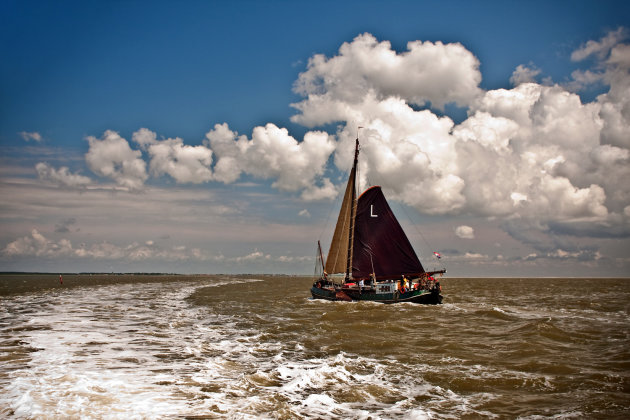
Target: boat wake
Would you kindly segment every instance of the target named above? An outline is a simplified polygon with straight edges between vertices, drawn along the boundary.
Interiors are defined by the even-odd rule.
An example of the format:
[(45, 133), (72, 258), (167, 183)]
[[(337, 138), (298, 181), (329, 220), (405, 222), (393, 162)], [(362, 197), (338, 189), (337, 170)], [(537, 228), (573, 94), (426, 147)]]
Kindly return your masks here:
[(517, 282), (512, 292), (506, 280), (507, 299), (469, 302), (465, 286), (449, 285), (449, 294), (455, 302), (437, 306), (408, 304), (386, 305), (360, 301), (351, 304), (305, 298), (304, 286), (313, 280), (282, 277), (254, 279), (216, 277), (201, 279), (137, 284), (133, 283), (37, 291), (2, 297), (0, 316), (0, 417), (65, 419), (70, 418), (164, 418), (183, 417), (236, 418), (476, 418), (604, 417), (621, 418), (628, 405), (628, 324), (627, 301), (630, 289), (609, 302), (605, 311), (594, 311), (590, 304), (581, 309), (576, 303), (584, 294), (578, 293), (561, 309), (537, 296), (538, 306), (515, 306), (513, 296), (521, 296)]

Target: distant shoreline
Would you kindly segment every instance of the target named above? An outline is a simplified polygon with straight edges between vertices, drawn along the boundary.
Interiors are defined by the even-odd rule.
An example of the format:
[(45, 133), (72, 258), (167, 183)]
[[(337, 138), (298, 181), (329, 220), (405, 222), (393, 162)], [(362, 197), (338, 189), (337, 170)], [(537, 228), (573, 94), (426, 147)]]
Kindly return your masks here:
[[(82, 276), (86, 275), (97, 276), (191, 276), (258, 276), (269, 277), (273, 276), (280, 277), (317, 277), (312, 274), (297, 274), (275, 273), (190, 273), (156, 272), (40, 272), (36, 271), (32, 272), (24, 271), (0, 271), (0, 276), (13, 275), (43, 275)], [(590, 276), (498, 276), (447, 276), (443, 280), (456, 279), (551, 279), (623, 279), (630, 280), (630, 276), (604, 276), (600, 277)]]
[(84, 275), (107, 276), (160, 276), (260, 276), (297, 277), (314, 276), (311, 274), (293, 274), (271, 273), (180, 273), (158, 272), (38, 272), (16, 271), (0, 271), (0, 276), (7, 275), (62, 275), (73, 276)]
[(39, 272), (17, 271), (0, 271), (0, 275), (170, 275), (174, 276), (181, 275), (189, 275), (187, 274), (174, 273), (158, 272)]

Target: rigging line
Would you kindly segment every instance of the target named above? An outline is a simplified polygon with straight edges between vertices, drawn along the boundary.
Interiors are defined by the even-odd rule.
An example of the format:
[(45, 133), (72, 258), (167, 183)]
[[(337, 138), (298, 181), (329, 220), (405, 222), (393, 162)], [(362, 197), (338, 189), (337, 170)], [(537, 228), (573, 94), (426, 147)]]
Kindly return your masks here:
[(358, 192), (356, 200), (357, 198), (358, 200), (358, 195), (360, 195), (363, 190), (361, 188), (361, 182), (359, 166), (360, 166), (358, 163), (356, 170), (356, 177), (357, 181), (356, 183), (355, 190)]
[[(358, 181), (355, 186), (355, 190), (358, 190), (359, 195), (363, 190), (361, 188), (360, 165), (361, 167), (360, 163), (357, 163), (356, 172), (356, 179), (358, 179)], [(365, 128), (362, 126), (358, 126), (357, 129), (357, 142), (359, 138), (359, 130)], [(364, 144), (359, 144), (359, 149), (358, 147), (359, 153), (363, 148)]]
[(429, 243), (424, 236), (417, 226), (413, 221), (409, 215), (405, 207), (406, 207), (404, 203), (403, 204), (402, 201), (400, 206), (403, 210), (403, 211), (409, 220), (411, 224), (416, 231), (421, 237), (428, 248), (430, 253), (432, 249), (434, 249)]
[(339, 200), (340, 199), (334, 199), (329, 207), (329, 209), (328, 214), (325, 222), (321, 230), (319, 235), (318, 240), (321, 240), (324, 232), (328, 226), (332, 212)]
[(375, 277), (374, 263), (373, 265), (372, 253), (370, 249), (369, 253), (370, 251), (370, 258), (372, 269), (372, 273)]

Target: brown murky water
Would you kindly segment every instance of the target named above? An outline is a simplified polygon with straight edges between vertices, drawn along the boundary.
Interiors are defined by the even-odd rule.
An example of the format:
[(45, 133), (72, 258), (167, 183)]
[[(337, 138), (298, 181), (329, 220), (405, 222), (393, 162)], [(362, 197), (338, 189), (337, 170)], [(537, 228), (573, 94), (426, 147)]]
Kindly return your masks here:
[(162, 417), (255, 418), (630, 418), (630, 279), (443, 279), (444, 305), (433, 306), (330, 302), (309, 299), (310, 277), (169, 276), (64, 276), (63, 287), (55, 275), (10, 276), (0, 276), (0, 416), (23, 418), (158, 418)]

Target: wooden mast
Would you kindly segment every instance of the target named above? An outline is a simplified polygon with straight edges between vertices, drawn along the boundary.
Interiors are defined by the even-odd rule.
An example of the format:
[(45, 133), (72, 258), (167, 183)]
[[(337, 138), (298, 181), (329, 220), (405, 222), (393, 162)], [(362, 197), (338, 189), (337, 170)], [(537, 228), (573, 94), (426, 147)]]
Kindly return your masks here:
[(351, 173), (352, 181), (351, 201), (350, 216), (350, 226), (348, 238), (348, 249), (346, 269), (345, 278), (345, 282), (349, 282), (351, 278), (354, 235), (356, 202), (356, 170), (358, 162), (359, 146), (359, 139), (357, 134), (353, 166)]

